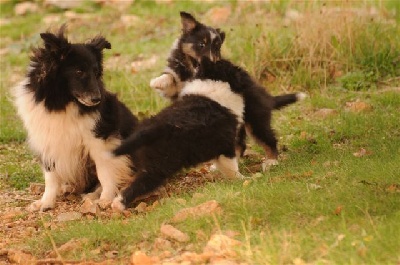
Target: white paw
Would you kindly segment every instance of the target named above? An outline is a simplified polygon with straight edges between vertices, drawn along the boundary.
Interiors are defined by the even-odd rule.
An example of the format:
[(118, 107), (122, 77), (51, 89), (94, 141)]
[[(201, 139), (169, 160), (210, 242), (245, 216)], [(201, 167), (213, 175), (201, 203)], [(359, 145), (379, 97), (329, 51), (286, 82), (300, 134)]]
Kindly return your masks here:
[(172, 75), (168, 74), (162, 74), (161, 76), (154, 78), (150, 81), (150, 87), (151, 87), (157, 91), (162, 97), (168, 97), (166, 98), (172, 97), (176, 95), (178, 91), (176, 86), (174, 83), (174, 79)]
[(235, 176), (237, 176), (235, 177), (242, 180), (247, 178), (239, 172), (236, 172)]
[(117, 211), (121, 211), (125, 210), (125, 206), (122, 202), (122, 196), (120, 195), (118, 195), (113, 201), (111, 205), (111, 207), (112, 209)]
[(32, 212), (40, 211), (43, 212), (48, 210), (54, 208), (55, 204), (56, 203), (46, 202), (48, 203), (43, 203), (42, 200), (36, 200), (27, 207), (27, 211)]
[(273, 166), (279, 165), (278, 160), (274, 159), (266, 159), (262, 164), (262, 170), (263, 172), (267, 171)]
[(218, 170), (217, 166), (213, 163), (209, 168), (209, 171), (212, 172), (216, 172)]
[(300, 92), (296, 94), (297, 100), (299, 101), (303, 100), (309, 96), (307, 94), (303, 92)]
[(150, 88), (151, 86), (154, 90), (155, 89), (163, 90), (173, 85), (173, 77), (169, 74), (162, 74), (161, 76), (154, 78), (150, 81)]

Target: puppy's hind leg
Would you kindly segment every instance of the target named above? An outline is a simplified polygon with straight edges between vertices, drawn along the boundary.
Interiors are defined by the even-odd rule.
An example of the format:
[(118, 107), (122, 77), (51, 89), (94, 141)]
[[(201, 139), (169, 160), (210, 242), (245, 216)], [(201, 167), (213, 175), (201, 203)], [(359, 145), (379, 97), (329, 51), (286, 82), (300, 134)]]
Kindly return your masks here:
[(261, 123), (257, 124), (257, 123), (252, 124), (246, 128), (248, 133), (253, 136), (257, 143), (262, 146), (266, 153), (266, 159), (262, 166), (263, 171), (274, 165), (278, 165), (278, 157), (277, 140), (274, 132), (267, 121), (266, 123)]
[(166, 176), (155, 173), (151, 173), (146, 171), (143, 171), (137, 175), (134, 180), (127, 188), (122, 191), (122, 194), (118, 195), (113, 201), (111, 207), (116, 210), (124, 210), (129, 204), (140, 196), (148, 193), (154, 190), (162, 184), (166, 178)]
[(237, 178), (242, 179), (246, 178), (239, 172), (238, 162), (236, 157), (231, 158), (223, 155), (221, 155), (215, 160), (215, 164), (218, 170), (224, 175), (229, 178), (233, 179)]

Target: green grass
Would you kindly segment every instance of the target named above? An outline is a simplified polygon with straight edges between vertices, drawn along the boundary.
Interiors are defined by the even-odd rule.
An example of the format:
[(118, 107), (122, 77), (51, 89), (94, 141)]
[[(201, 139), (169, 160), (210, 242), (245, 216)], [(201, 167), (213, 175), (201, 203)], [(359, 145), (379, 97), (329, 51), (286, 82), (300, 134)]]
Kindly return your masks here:
[[(246, 69), (276, 94), (292, 91), (307, 91), (311, 97), (305, 101), (274, 113), (273, 126), (277, 132), (282, 149), (280, 165), (265, 173), (259, 174), (248, 182), (218, 180), (196, 188), (195, 192), (203, 194), (201, 198), (193, 197), (193, 192), (185, 192), (161, 200), (160, 206), (145, 214), (135, 214), (129, 217), (98, 218), (64, 224), (52, 229), (42, 229), (38, 239), (34, 238), (21, 245), (40, 257), (52, 248), (50, 237), (58, 246), (74, 238), (87, 238), (81, 250), (69, 254), (66, 259), (105, 259), (104, 252), (117, 249), (119, 257), (127, 258), (138, 248), (159, 255), (153, 245), (154, 239), (159, 236), (160, 225), (168, 222), (179, 209), (196, 205), (208, 200), (218, 200), (223, 210), (223, 215), (190, 219), (175, 226), (189, 235), (191, 249), (201, 251), (213, 232), (232, 230), (240, 233), (236, 238), (243, 243), (238, 249), (238, 259), (253, 264), (289, 264), (303, 261), (314, 264), (398, 264), (400, 260), (400, 201), (399, 193), (400, 137), (399, 115), (400, 111), (399, 76), (400, 34), (398, 1), (340, 2), (329, 2), (326, 8), (360, 8), (365, 11), (374, 6), (381, 15), (373, 18), (360, 16), (355, 19), (344, 17), (345, 12), (332, 16), (319, 14), (323, 3), (318, 1), (302, 2), (283, 0), (269, 3), (225, 2), (208, 3), (180, 1), (162, 5), (151, 1), (135, 1), (130, 7), (120, 12), (116, 7), (104, 7), (88, 2), (73, 11), (93, 16), (88, 20), (68, 21), (69, 36), (73, 40), (85, 40), (101, 32), (112, 44), (112, 50), (104, 52), (106, 66), (119, 55), (117, 67), (106, 69), (104, 79), (107, 87), (121, 98), (135, 114), (147, 116), (156, 113), (169, 103), (149, 88), (149, 81), (163, 70), (170, 46), (180, 31), (178, 11), (183, 10), (194, 13), (201, 21), (224, 29), (227, 35), (222, 54)], [(67, 21), (61, 9), (43, 9), (37, 14), (13, 16), (14, 2), (1, 3), (1, 18), (10, 21), (0, 29), (0, 48), (9, 50), (1, 57), (0, 104), (0, 190), (27, 188), (30, 182), (42, 181), (40, 169), (25, 142), (26, 134), (13, 106), (11, 96), (12, 86), (22, 79), (28, 63), (29, 48), (40, 44), (39, 33), (55, 26), (45, 25), (41, 18), (51, 13), (61, 16), (60, 24)], [(215, 25), (207, 13), (213, 7), (231, 7), (231, 14), (225, 22)], [(131, 73), (130, 63), (140, 58), (149, 59), (152, 55), (158, 56), (157, 63), (147, 70)], [(259, 164), (258, 157), (242, 159), (240, 167), (249, 177), (257, 172), (248, 169)], [(307, 21), (285, 22), (285, 16), (287, 9), (296, 9), (307, 17)], [(349, 111), (345, 104), (357, 100), (367, 103), (371, 109), (359, 112)], [(122, 13), (136, 16), (140, 19), (129, 27), (118, 22)], [(316, 111), (323, 108), (334, 109), (334, 114), (322, 118), (316, 115)], [(262, 149), (249, 140), (251, 148), (262, 154)], [(186, 245), (174, 243), (173, 253)], [(365, 156), (354, 156), (363, 148), (368, 152)], [(178, 202), (177, 198), (183, 198), (188, 202), (184, 207)], [(53, 217), (46, 213), (45, 221), (51, 222)], [(207, 236), (201, 237), (199, 231)]]

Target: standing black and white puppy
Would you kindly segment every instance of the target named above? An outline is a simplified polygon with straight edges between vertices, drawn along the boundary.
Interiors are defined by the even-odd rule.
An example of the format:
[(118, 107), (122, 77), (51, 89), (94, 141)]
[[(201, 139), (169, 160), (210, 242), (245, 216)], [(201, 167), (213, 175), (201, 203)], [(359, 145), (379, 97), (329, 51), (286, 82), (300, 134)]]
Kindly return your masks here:
[[(123, 209), (131, 202), (140, 196), (153, 190), (159, 186), (167, 179), (182, 169), (194, 166), (201, 163), (213, 160), (217, 168), (226, 176), (230, 178), (242, 177), (238, 170), (238, 165), (235, 148), (237, 143), (238, 131), (243, 125), (244, 100), (242, 94), (232, 89), (229, 83), (235, 83), (236, 75), (232, 75), (232, 80), (221, 82), (218, 76), (209, 79), (208, 73), (217, 71), (221, 66), (220, 62), (211, 62), (208, 58), (204, 58), (200, 65), (201, 77), (187, 83), (181, 91), (177, 100), (156, 115), (141, 122), (133, 134), (114, 151), (115, 155), (129, 155), (134, 163), (136, 175), (129, 187), (123, 190), (121, 195), (114, 200), (112, 207), (118, 209)], [(224, 67), (232, 67), (231, 71), (235, 73), (236, 67), (232, 65), (224, 65)]]
[(185, 82), (190, 81), (194, 76), (197, 68), (202, 57), (206, 57), (213, 61), (219, 60), (221, 56), (220, 52), (221, 46), (225, 38), (225, 33), (220, 30), (205, 25), (197, 21), (191, 14), (184, 12), (180, 12), (182, 28), (182, 34), (174, 43), (171, 50), (169, 58), (167, 60), (167, 66), (162, 75), (151, 80), (150, 86), (160, 93), (164, 97), (172, 99), (176, 99), (180, 92), (184, 86)]
[(118, 100), (116, 96), (105, 89), (102, 79), (103, 70), (102, 61), (102, 50), (111, 48), (110, 44), (103, 36), (98, 36), (86, 43), (70, 43), (64, 35), (65, 27), (62, 27), (57, 34), (48, 32), (40, 34), (45, 46), (33, 50), (29, 72), (26, 79), (15, 88), (15, 104), (28, 132), (28, 141), (32, 149), (39, 158), (45, 179), (45, 190), (41, 199), (32, 203), (29, 207), (30, 211), (45, 210), (55, 207), (56, 196), (67, 189), (72, 192), (81, 193), (87, 190), (100, 181), (102, 188), (100, 201), (112, 201), (116, 195), (119, 188), (132, 178), (131, 161), (125, 156), (117, 157), (110, 159), (109, 152), (117, 147), (122, 140), (132, 133), (138, 121), (125, 105)]
[[(173, 46), (169, 57), (167, 66), (162, 75), (151, 80), (150, 85), (163, 96), (172, 100), (177, 98), (185, 83), (189, 81), (197, 74), (200, 58), (206, 57), (213, 61), (221, 60), (221, 54), (220, 50), (225, 38), (225, 33), (219, 29), (215, 29), (199, 22), (190, 14), (181, 11), (182, 34), (175, 42)], [(246, 147), (245, 142), (246, 134), (251, 135), (265, 150), (267, 157), (264, 163), (263, 168), (267, 166), (277, 164), (277, 157), (278, 155), (276, 138), (270, 124), (271, 118), (272, 110), (277, 110), (304, 98), (307, 95), (303, 93), (295, 93), (273, 96), (268, 93), (266, 89), (253, 80), (246, 71), (241, 70), (241, 79), (245, 78), (247, 82), (240, 82), (241, 85), (248, 86), (240, 88), (245, 92), (244, 96), (245, 102), (245, 113), (244, 118), (246, 125), (239, 131), (240, 139), (238, 142), (237, 149), (237, 154), (243, 154)], [(215, 76), (222, 73), (217, 71)], [(224, 71), (231, 68), (226, 68)]]

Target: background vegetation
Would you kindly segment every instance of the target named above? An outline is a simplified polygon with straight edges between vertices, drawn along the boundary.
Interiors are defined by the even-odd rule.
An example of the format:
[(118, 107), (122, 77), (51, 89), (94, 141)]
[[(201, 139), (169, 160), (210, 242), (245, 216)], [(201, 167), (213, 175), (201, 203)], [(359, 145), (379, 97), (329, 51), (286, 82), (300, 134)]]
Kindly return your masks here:
[[(93, 251), (106, 244), (108, 249), (117, 251), (117, 258), (122, 262), (137, 249), (156, 255), (160, 254), (153, 244), (162, 223), (166, 222), (182, 207), (182, 198), (187, 208), (209, 200), (219, 201), (224, 214), (182, 222), (175, 226), (190, 236), (190, 243), (178, 244), (171, 251), (176, 254), (189, 250), (201, 250), (214, 231), (235, 231), (241, 244), (237, 249), (236, 261), (252, 264), (324, 264), (398, 264), (400, 260), (400, 141), (400, 1), (250, 1), (138, 1), (105, 1), (83, 2), (67, 10), (47, 3), (52, 1), (36, 1), (38, 10), (16, 16), (15, 9), (19, 1), (1, 1), (0, 29), (0, 96), (0, 192), (23, 191), (32, 182), (43, 182), (40, 169), (25, 143), (26, 134), (12, 104), (10, 89), (23, 77), (29, 62), (30, 47), (41, 45), (39, 33), (56, 28), (67, 21), (70, 41), (83, 41), (101, 33), (112, 43), (112, 50), (105, 52), (105, 83), (139, 116), (154, 114), (169, 103), (149, 88), (149, 80), (162, 72), (171, 45), (180, 32), (179, 10), (184, 10), (193, 14), (202, 22), (225, 30), (227, 35), (222, 54), (245, 68), (274, 94), (296, 91), (306, 92), (310, 97), (305, 101), (274, 113), (274, 126), (279, 136), (281, 153), (280, 165), (264, 173), (260, 171), (262, 149), (249, 140), (250, 153), (241, 162), (241, 171), (252, 179), (244, 181), (215, 180), (183, 190), (170, 197), (164, 197), (152, 211), (127, 217), (97, 218), (67, 223), (49, 230), (43, 225), (55, 218), (52, 214), (44, 214), (39, 221), (34, 242), (19, 242), (14, 245), (26, 249), (40, 257), (53, 248), (52, 241), (58, 246), (74, 238), (87, 238), (84, 247), (64, 258), (105, 260), (105, 251)], [(0, 204), (5, 207), (24, 206), (28, 202), (13, 201)], [(194, 171), (184, 171), (179, 177), (185, 176)], [(26, 214), (15, 218), (23, 220)], [(0, 238), (8, 231), (3, 229)]]

